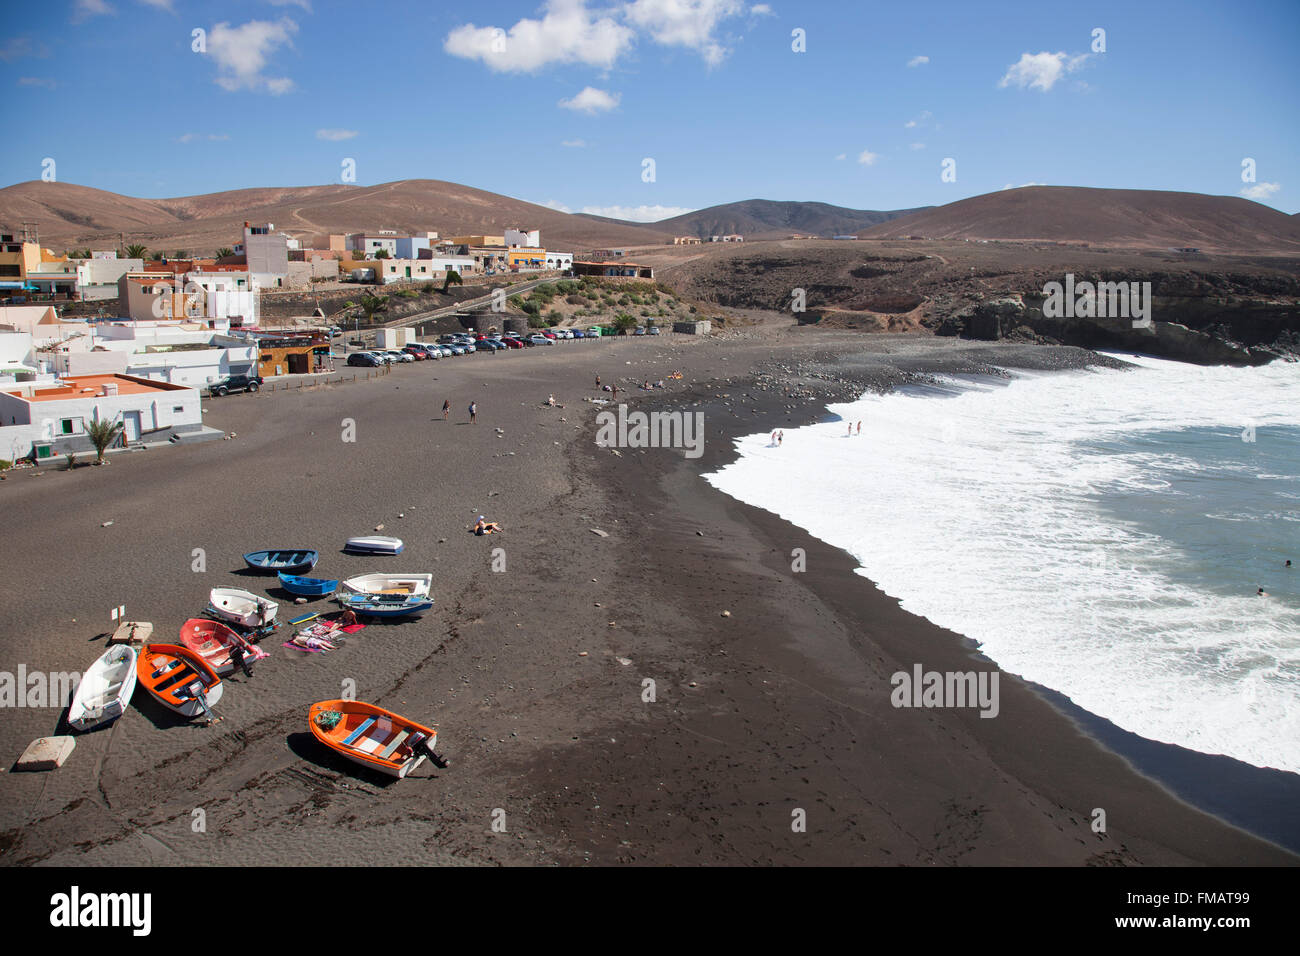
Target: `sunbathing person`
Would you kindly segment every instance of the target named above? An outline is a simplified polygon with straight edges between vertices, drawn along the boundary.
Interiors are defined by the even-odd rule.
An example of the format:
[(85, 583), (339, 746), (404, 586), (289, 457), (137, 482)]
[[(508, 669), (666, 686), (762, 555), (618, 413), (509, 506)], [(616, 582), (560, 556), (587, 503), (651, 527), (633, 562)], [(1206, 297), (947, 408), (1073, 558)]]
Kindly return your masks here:
[(481, 514), (476, 523), (471, 530), (475, 535), (483, 535), (495, 533), (501, 533), (503, 529), (498, 522), (487, 522)]

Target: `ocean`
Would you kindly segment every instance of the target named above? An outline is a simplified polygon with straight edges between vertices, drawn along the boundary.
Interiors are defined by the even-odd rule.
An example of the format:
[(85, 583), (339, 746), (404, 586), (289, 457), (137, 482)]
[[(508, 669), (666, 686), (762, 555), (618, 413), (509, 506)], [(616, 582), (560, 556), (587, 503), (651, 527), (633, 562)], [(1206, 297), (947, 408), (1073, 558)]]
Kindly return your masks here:
[(779, 448), (764, 433), (738, 439), (738, 460), (705, 478), (719, 490), (772, 512), (856, 557), (862, 574), (913, 613), (974, 639), (999, 667), (1068, 696), (1075, 704), (1145, 738), (1300, 774), (1300, 364), (1275, 363), (1259, 368), (1204, 367), (1118, 354), (1136, 369), (1015, 374), (1011, 379), (951, 379), (827, 407), (832, 420), (787, 431)]

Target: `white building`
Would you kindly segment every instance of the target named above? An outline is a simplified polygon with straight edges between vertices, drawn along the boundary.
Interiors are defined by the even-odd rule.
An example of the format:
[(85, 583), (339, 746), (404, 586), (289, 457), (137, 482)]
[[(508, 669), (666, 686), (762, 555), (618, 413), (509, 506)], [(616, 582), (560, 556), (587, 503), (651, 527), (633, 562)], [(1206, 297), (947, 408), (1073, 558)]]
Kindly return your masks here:
[(507, 228), (504, 232), (504, 242), (507, 248), (519, 247), (536, 248), (541, 247), (540, 236), (540, 230), (522, 230)]
[(32, 441), (53, 441), (56, 453), (91, 451), (93, 447), (86, 435), (86, 421), (121, 420), (125, 443), (166, 440), (172, 436), (202, 432), (200, 393), (194, 388), (124, 375), (101, 375), (70, 378), (54, 385), (25, 384), (0, 390), (0, 449), (0, 456), (21, 457), (29, 452)]
[(453, 269), (462, 274), (473, 271), (475, 261), (469, 257), (452, 257), (444, 256), (415, 259), (379, 259), (370, 264), (374, 270), (376, 280), (384, 284), (403, 281), (443, 281), (448, 270)]
[(143, 259), (118, 259), (115, 253), (93, 253), (94, 258), (76, 260), (76, 290), (83, 300), (99, 300), (116, 298), (118, 294), (118, 280), (127, 272), (140, 272), (143, 268)]

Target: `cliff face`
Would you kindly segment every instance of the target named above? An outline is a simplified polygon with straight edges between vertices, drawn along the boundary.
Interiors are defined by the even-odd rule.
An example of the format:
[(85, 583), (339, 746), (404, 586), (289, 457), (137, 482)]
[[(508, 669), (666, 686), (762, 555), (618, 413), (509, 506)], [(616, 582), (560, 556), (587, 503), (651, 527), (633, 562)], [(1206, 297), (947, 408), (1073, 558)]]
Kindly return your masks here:
[(1133, 351), (1200, 364), (1261, 365), (1277, 359), (1300, 360), (1300, 309), (1294, 301), (1224, 297), (1152, 294), (1150, 322), (1134, 324), (1131, 318), (1051, 317), (1044, 314), (1045, 296), (1037, 292), (980, 302), (942, 320), (935, 329), (937, 334), (961, 335), (982, 340), (1025, 339), (1100, 349)]

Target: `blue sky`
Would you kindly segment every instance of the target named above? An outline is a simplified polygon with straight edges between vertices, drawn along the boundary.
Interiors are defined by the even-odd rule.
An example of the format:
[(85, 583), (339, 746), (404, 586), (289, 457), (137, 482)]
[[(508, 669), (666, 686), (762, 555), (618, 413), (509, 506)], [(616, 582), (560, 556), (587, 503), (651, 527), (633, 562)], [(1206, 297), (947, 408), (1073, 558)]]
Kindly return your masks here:
[[(1300, 211), (1299, 3), (1105, 2), (903, 2), (691, 0), (334, 3), (329, 0), (53, 0), (7, 20), (0, 42), (0, 75), (8, 139), (0, 159), (0, 185), (40, 178), (44, 159), (54, 159), (57, 179), (135, 196), (172, 197), (239, 188), (339, 183), (345, 159), (352, 159), (361, 186), (414, 177), (449, 180), (565, 209), (644, 219), (741, 199), (814, 200), (869, 210), (942, 203), (1026, 183), (1182, 190), (1254, 198), (1289, 213)], [(943, 160), (954, 159), (955, 181), (942, 181)], [(1254, 159), (1254, 182), (1241, 178), (1246, 158)], [(205, 30), (203, 52), (193, 51), (195, 29)], [(654, 160), (653, 182), (642, 176), (646, 158)], [(794, 51), (796, 29), (803, 31), (805, 51)], [(1097, 28), (1104, 30), (1105, 51), (1095, 50)]]

